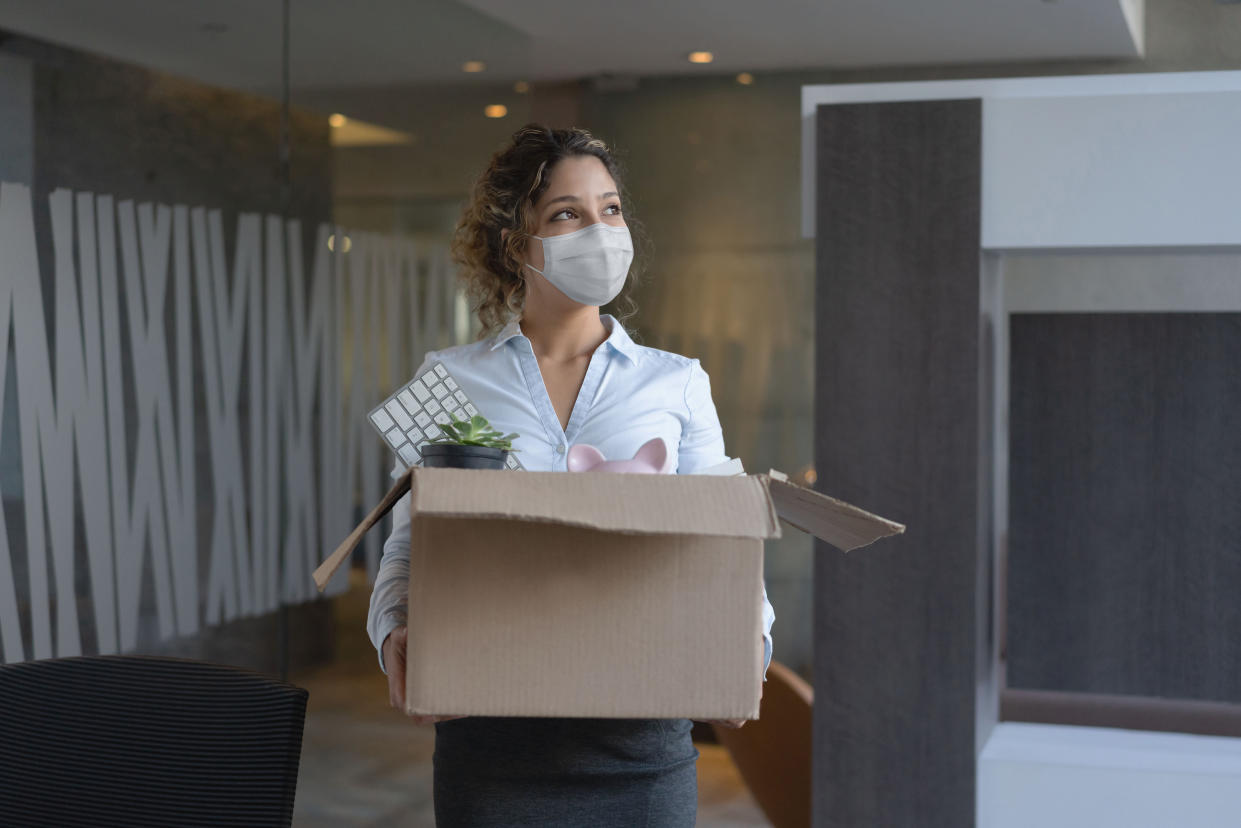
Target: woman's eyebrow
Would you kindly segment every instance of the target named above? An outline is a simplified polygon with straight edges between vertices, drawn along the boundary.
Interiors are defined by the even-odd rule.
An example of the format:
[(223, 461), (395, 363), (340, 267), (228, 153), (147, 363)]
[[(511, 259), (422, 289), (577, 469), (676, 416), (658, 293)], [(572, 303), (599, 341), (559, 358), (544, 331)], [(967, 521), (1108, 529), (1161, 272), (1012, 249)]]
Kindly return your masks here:
[[(545, 206), (549, 206), (561, 202), (576, 202), (580, 203), (581, 199), (574, 195), (563, 195), (549, 200)], [(600, 201), (612, 197), (618, 197), (619, 194), (615, 191), (610, 191), (597, 196)]]

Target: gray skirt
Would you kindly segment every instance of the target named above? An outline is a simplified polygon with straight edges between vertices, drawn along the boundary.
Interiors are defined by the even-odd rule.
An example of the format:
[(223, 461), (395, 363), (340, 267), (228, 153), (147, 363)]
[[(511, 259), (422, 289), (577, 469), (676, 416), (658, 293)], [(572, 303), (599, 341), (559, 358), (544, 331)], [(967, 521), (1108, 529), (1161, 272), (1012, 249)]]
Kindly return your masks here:
[(433, 792), (437, 828), (490, 828), (494, 826), (589, 826), (601, 828), (687, 828), (695, 824), (697, 803), (696, 749), (690, 736), (691, 722), (686, 719), (590, 719), (469, 717), (436, 724)]

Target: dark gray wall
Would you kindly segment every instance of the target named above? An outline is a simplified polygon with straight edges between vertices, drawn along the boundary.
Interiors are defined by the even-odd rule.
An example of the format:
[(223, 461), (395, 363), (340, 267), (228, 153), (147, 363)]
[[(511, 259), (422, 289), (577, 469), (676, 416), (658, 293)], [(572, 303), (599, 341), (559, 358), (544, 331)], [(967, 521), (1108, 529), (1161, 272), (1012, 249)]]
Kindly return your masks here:
[(1010, 501), (1008, 587), (1008, 686), (1015, 688), (1241, 702), (1241, 465), (1241, 313), (1076, 313), (1072, 314), (1013, 314), (1010, 323)]
[(975, 660), (979, 545), (979, 294), (980, 104), (978, 100), (820, 106), (817, 125), (816, 374), (816, 488), (908, 525), (907, 533), (846, 556), (820, 543), (815, 560), (815, 651), (814, 816), (818, 826), (907, 826), (957, 828), (975, 823)]

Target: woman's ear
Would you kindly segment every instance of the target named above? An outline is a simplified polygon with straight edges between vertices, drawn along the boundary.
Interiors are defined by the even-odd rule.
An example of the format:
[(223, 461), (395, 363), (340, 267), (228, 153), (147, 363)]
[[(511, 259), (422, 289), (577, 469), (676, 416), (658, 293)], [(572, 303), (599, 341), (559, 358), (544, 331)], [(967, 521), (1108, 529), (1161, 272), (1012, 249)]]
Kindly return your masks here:
[(507, 228), (502, 228), (501, 233), (501, 240), (503, 244), (506, 241), (508, 234), (509, 236), (510, 230)]
[(567, 456), (567, 470), (571, 472), (589, 471), (605, 461), (604, 457), (598, 449), (588, 444), (577, 444), (570, 447)]
[(646, 463), (658, 473), (665, 474), (671, 472), (670, 465), (670, 457), (667, 445), (661, 437), (655, 437), (643, 444), (636, 453), (634, 459)]

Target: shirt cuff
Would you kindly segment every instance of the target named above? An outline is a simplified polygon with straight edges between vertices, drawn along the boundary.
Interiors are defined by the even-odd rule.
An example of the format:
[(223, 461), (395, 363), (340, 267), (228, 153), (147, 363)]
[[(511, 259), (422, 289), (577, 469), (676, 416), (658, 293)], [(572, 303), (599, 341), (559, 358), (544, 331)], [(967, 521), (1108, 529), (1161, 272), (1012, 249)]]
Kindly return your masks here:
[(386, 675), (387, 671), (384, 662), (383, 645), (391, 632), (399, 627), (407, 625), (407, 618), (404, 607), (387, 611), (379, 621), (377, 628), (377, 647), (379, 664), (382, 672)]
[(771, 636), (765, 634), (763, 637), (764, 649), (763, 681), (767, 682), (767, 671), (771, 661), (773, 648)]

